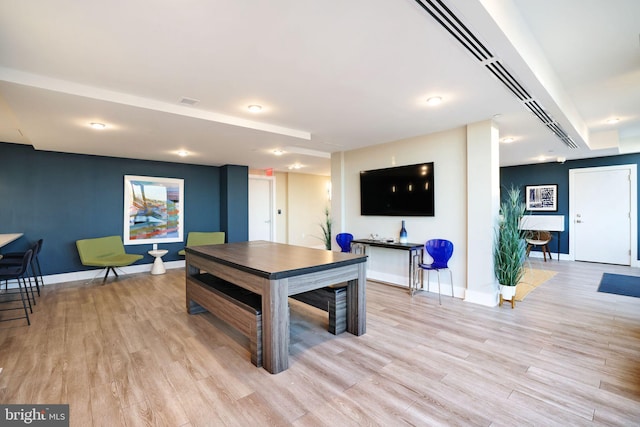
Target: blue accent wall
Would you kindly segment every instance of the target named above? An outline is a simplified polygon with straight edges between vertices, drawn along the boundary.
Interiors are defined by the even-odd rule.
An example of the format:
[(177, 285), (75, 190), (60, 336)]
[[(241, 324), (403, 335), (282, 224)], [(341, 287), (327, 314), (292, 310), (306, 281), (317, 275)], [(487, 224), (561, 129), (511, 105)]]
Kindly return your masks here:
[[(31, 242), (42, 238), (44, 242), (40, 258), (42, 269), (45, 275), (77, 271), (89, 269), (81, 265), (75, 244), (75, 240), (110, 235), (123, 235), (124, 175), (136, 175), (184, 179), (184, 237), (190, 231), (225, 231), (229, 236), (248, 236), (248, 168), (242, 168), (226, 180), (225, 188), (232, 187), (235, 191), (225, 191), (225, 196), (233, 200), (221, 201), (221, 167), (207, 166), (39, 151), (27, 145), (0, 143), (0, 233), (24, 232), (24, 237), (2, 248), (3, 252), (25, 250)], [(150, 244), (126, 246), (127, 252), (145, 255), (138, 263), (145, 264), (153, 262), (153, 258), (147, 253), (151, 248)], [(169, 261), (184, 259), (176, 253), (185, 246), (179, 243), (160, 243), (159, 247), (170, 251), (162, 260)], [(221, 207), (230, 204), (236, 206), (233, 222), (221, 223)]]
[(230, 165), (226, 165), (221, 168), (221, 184), (220, 186), (222, 198), (221, 215), (221, 223), (224, 228), (231, 230), (227, 236), (228, 242), (248, 241), (248, 220), (244, 220), (248, 217), (248, 167), (244, 166)]
[[(500, 168), (500, 182), (503, 191), (513, 185), (521, 189), (523, 196), (526, 185), (558, 184), (558, 212), (534, 212), (535, 216), (549, 214), (565, 216), (565, 231), (560, 234), (560, 253), (569, 253), (569, 170), (574, 169), (633, 164), (637, 165), (640, 161), (640, 154), (627, 154), (625, 155), (611, 156), (577, 160), (571, 160), (564, 163), (549, 163), (507, 167)], [(550, 250), (555, 251), (553, 244)], [(640, 238), (638, 242), (640, 247)]]

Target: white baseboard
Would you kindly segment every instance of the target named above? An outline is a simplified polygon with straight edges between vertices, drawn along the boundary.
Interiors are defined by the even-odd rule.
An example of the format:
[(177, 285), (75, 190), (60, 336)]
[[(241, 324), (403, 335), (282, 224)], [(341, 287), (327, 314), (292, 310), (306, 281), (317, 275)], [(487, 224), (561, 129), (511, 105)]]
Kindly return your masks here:
[(367, 270), (367, 279), (403, 287), (407, 288), (409, 287), (408, 280), (407, 276), (402, 276), (371, 270)]
[[(74, 281), (89, 280), (96, 278), (97, 275), (104, 276), (105, 269), (96, 268), (96, 269), (50, 275), (48, 275), (43, 277), (44, 285)], [(148, 272), (150, 273), (153, 263), (141, 264), (118, 268), (117, 269), (118, 274), (122, 274), (126, 275), (131, 274)], [(169, 269), (182, 268), (186, 265), (184, 260), (180, 260), (176, 261), (172, 261), (164, 262), (165, 269)], [(8, 288), (17, 288), (17, 283), (11, 282)]]
[(464, 301), (490, 307), (494, 307), (498, 305), (499, 301), (499, 291), (495, 284), (489, 284), (481, 288), (472, 290), (466, 289), (465, 294)]

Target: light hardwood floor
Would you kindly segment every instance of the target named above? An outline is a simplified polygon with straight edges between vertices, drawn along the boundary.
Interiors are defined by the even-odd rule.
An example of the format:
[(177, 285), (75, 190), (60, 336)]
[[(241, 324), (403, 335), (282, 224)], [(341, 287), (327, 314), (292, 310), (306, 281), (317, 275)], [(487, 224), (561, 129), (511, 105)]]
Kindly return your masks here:
[(508, 306), (489, 308), (444, 296), (440, 307), (434, 293), (419, 293), (411, 299), (406, 290), (369, 281), (367, 299), (367, 334), (358, 337), (345, 333), (335, 337), (326, 331), (327, 313), (291, 300), (291, 322), (290, 369), (274, 376), (250, 364), (247, 340), (207, 314), (191, 316), (185, 312), (183, 270), (170, 270), (165, 276), (129, 275), (106, 284), (77, 282), (47, 286), (34, 311), (30, 328), (24, 320), (0, 324), (0, 403), (69, 403), (72, 426), (126, 426), (149, 425), (184, 426), (258, 426), (269, 425), (318, 426), (395, 425), (534, 426), (640, 425), (640, 299), (596, 292), (602, 272), (640, 275), (639, 269), (562, 261), (544, 262), (533, 260), (533, 267), (557, 270), (558, 274), (533, 292), (513, 310)]

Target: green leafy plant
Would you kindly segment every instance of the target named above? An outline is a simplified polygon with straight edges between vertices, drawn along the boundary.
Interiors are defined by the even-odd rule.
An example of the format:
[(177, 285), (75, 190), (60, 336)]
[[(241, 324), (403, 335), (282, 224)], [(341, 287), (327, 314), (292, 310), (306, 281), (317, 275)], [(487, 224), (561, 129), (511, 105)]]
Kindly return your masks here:
[(496, 278), (501, 285), (510, 286), (514, 286), (518, 284), (524, 273), (524, 266), (526, 255), (526, 243), (519, 226), (520, 221), (525, 212), (525, 204), (521, 201), (520, 190), (512, 186), (507, 192), (505, 200), (501, 203), (500, 210), (501, 217), (495, 233), (494, 250), (494, 270)]
[(325, 217), (325, 221), (320, 225), (322, 229), (323, 235), (322, 239), (325, 245), (325, 249), (331, 250), (331, 232), (332, 220), (330, 216), (329, 208), (326, 206), (324, 213)]

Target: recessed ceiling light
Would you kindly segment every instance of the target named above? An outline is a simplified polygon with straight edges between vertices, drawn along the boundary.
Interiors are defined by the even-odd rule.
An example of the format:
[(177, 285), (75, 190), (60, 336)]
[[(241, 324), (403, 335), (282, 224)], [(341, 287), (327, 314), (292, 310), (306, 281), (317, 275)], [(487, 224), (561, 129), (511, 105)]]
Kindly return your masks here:
[(510, 143), (514, 141), (514, 138), (512, 137), (507, 137), (501, 140), (503, 141), (501, 142), (506, 143)]
[(185, 157), (189, 155), (189, 152), (185, 150), (180, 150), (176, 153), (181, 157)]
[(105, 129), (106, 127), (106, 125), (102, 123), (95, 122), (91, 122), (89, 125), (94, 129), (99, 130)]
[(304, 166), (298, 163), (291, 165), (287, 168), (290, 170), (295, 170), (299, 169), (303, 167)]
[(611, 118), (605, 121), (607, 122), (605, 123), (610, 124), (614, 124), (618, 122), (619, 122), (619, 118)]
[(442, 101), (442, 97), (436, 96), (435, 97), (431, 97), (426, 100), (428, 101), (426, 101), (428, 105), (433, 106), (439, 105)]
[(279, 156), (285, 153), (284, 152), (284, 151), (277, 149), (275, 150), (273, 150), (273, 154), (277, 156)]
[(261, 111), (262, 110), (262, 106), (256, 104), (252, 104), (247, 107), (250, 112), (256, 113)]

